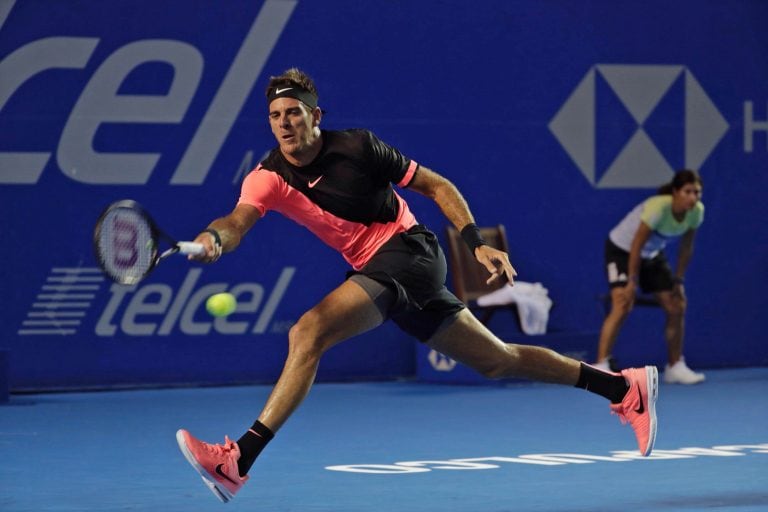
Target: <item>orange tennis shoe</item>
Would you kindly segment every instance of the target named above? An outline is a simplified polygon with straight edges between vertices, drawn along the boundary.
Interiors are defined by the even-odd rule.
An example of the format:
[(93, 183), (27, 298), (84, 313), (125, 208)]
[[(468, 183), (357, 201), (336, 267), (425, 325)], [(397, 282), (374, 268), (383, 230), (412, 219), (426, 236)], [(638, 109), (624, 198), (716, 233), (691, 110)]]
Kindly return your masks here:
[(240, 477), (237, 462), (240, 457), (240, 451), (238, 445), (225, 436), (225, 441), (224, 445), (205, 443), (192, 436), (188, 431), (181, 429), (175, 434), (178, 444), (184, 456), (187, 460), (200, 475), (207, 487), (223, 502), (229, 502), (248, 480), (249, 476)]
[(644, 456), (650, 455), (654, 446), (657, 428), (657, 420), (655, 406), (658, 396), (658, 369), (653, 366), (646, 366), (642, 368), (633, 368), (622, 370), (621, 374), (626, 380), (630, 387), (621, 403), (615, 404), (610, 404), (612, 414), (618, 415), (623, 424), (629, 423), (635, 432), (640, 453)]

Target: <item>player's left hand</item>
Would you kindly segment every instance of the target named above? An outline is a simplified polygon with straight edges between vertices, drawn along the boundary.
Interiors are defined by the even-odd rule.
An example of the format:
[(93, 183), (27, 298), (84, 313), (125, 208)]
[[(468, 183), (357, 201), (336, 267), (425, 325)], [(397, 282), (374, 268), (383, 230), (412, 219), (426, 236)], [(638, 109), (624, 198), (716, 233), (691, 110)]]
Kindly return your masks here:
[(518, 274), (510, 262), (507, 253), (487, 245), (481, 245), (475, 249), (475, 256), (480, 263), (484, 265), (491, 275), (485, 283), (491, 284), (500, 279), (504, 282), (508, 282), (510, 285), (514, 285), (514, 277)]

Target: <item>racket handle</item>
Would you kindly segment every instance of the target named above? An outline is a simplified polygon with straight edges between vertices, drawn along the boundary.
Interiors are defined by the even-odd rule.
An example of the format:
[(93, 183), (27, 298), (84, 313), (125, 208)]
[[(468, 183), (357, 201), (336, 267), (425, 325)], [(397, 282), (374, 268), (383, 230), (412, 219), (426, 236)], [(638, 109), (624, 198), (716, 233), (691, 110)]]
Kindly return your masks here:
[(203, 244), (192, 242), (178, 242), (177, 245), (181, 254), (202, 255), (205, 251)]

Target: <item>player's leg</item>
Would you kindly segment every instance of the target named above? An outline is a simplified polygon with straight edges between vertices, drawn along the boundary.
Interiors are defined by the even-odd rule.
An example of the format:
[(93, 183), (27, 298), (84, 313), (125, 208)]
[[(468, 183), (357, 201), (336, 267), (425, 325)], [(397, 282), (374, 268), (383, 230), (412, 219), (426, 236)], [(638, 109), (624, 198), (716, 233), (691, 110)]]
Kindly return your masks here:
[(604, 320), (600, 330), (596, 360), (602, 369), (608, 369), (608, 361), (611, 355), (621, 328), (632, 309), (633, 305), (633, 301), (627, 298), (624, 287), (620, 286), (615, 286), (610, 289), (611, 307), (609, 312)]
[(667, 345), (668, 359), (664, 374), (664, 381), (668, 383), (696, 384), (706, 380), (703, 373), (695, 372), (688, 367), (683, 356), (683, 351), (685, 324), (685, 314), (687, 302), (683, 294), (672, 291), (660, 291), (653, 293), (666, 313), (666, 319), (664, 332)]
[(649, 456), (655, 440), (656, 426), (655, 403), (658, 391), (658, 375), (655, 367), (623, 370), (620, 374), (605, 372), (561, 355), (549, 349), (537, 346), (506, 343), (500, 340), (475, 318), (469, 310), (464, 309), (447, 321), (427, 342), (430, 347), (472, 368), (490, 378), (517, 377), (536, 381), (575, 386), (609, 398), (612, 411), (631, 424), (635, 432), (641, 454)]
[(653, 293), (666, 315), (664, 334), (667, 345), (668, 361), (664, 373), (664, 379), (665, 383), (697, 384), (705, 380), (704, 374), (695, 372), (688, 367), (683, 356), (683, 345), (685, 325), (685, 314), (687, 306), (687, 302), (684, 291), (681, 287), (676, 286), (671, 267), (663, 250), (655, 258), (646, 262), (641, 271), (640, 281), (644, 289)]
[(674, 365), (682, 356), (684, 329), (684, 318), (686, 306), (686, 302), (684, 297), (671, 291), (661, 291), (654, 294), (665, 313), (666, 319), (664, 333), (667, 344), (668, 352), (668, 361), (670, 365)]
[[(384, 296), (384, 302), (378, 300), (356, 281), (348, 280), (324, 298), (321, 302), (304, 314), (290, 330), (288, 355), (281, 374), (256, 422), (235, 443), (226, 437), (223, 445), (205, 443), (195, 438), (185, 430), (177, 431), (177, 440), (183, 454), (202, 477), (204, 482), (218, 498), (225, 502), (229, 501), (248, 479), (246, 475), (259, 453), (307, 395), (314, 381), (319, 362), (323, 353), (339, 342), (376, 327), (383, 322), (388, 297)], [(379, 291), (387, 292), (382, 286)]]
[(507, 378), (523, 378), (536, 381), (571, 385), (575, 385), (578, 379), (580, 363), (543, 347), (505, 343), (499, 339), (488, 329), (467, 309), (463, 309), (427, 342), (430, 347), (474, 369), (490, 379)]
[(625, 289), (627, 282), (629, 253), (617, 246), (610, 240), (606, 240), (604, 252), (606, 275), (610, 290), (611, 308), (602, 325), (599, 336), (595, 366), (607, 371), (612, 369), (612, 354), (620, 329), (632, 309), (634, 297), (626, 296)]
[(289, 352), (281, 376), (272, 391), (258, 419), (273, 432), (277, 431), (306, 396), (314, 380), (318, 364), (323, 353), (339, 342), (374, 328), (382, 323), (384, 319), (382, 313), (362, 287), (352, 280), (348, 280), (324, 298), (320, 303), (304, 314), (289, 332)]

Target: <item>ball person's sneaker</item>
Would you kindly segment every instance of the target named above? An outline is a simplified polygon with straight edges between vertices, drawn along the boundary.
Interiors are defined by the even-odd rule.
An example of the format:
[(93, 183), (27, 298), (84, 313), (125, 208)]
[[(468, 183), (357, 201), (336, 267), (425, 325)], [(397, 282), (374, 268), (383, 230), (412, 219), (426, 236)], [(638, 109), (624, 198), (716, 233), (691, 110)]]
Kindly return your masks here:
[(225, 436), (225, 441), (223, 445), (205, 443), (192, 436), (188, 431), (181, 429), (176, 432), (176, 438), (181, 451), (186, 459), (201, 476), (207, 487), (222, 501), (226, 503), (232, 499), (248, 479), (248, 476), (240, 477), (237, 462), (240, 456), (240, 451), (238, 445)]
[(667, 364), (663, 376), (663, 381), (668, 384), (684, 384), (689, 385), (701, 383), (705, 380), (705, 375), (702, 373), (696, 372), (690, 369), (685, 362), (684, 358), (681, 357), (674, 365)]
[(655, 406), (658, 396), (658, 369), (653, 366), (646, 366), (642, 368), (633, 368), (622, 370), (621, 374), (626, 380), (630, 387), (621, 403), (609, 405), (612, 413), (618, 415), (623, 424), (629, 422), (635, 433), (640, 453), (644, 456), (650, 455), (654, 446), (657, 428), (657, 420)]

